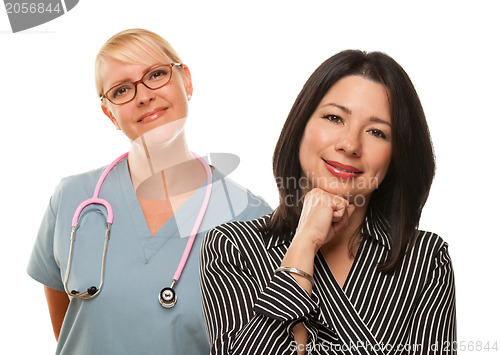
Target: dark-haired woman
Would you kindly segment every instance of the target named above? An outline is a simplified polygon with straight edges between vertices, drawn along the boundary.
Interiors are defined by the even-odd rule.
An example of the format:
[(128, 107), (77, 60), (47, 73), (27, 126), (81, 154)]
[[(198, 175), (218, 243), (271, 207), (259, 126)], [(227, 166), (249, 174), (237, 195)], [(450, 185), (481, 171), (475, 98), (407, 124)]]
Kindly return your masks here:
[(417, 94), (405, 71), (391, 57), (379, 52), (344, 51), (325, 61), (307, 81), (290, 112), (274, 152), (273, 167), (280, 194), (280, 204), (272, 214), (252, 221), (228, 223), (215, 228), (204, 238), (200, 263), (203, 307), (213, 354), (292, 354), (296, 353), (355, 354), (428, 354), (455, 353), (455, 293), (452, 267), (446, 244), (437, 234), (417, 230), (422, 209), (427, 198), (435, 170), (433, 150), (424, 113)]

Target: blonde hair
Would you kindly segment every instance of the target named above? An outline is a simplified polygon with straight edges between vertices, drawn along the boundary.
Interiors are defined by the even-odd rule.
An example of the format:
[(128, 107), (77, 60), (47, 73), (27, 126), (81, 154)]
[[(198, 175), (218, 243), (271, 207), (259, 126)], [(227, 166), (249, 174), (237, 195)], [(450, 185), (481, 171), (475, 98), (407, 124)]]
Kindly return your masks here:
[(109, 58), (128, 63), (136, 64), (153, 63), (160, 63), (167, 64), (171, 62), (182, 63), (181, 59), (173, 48), (164, 38), (153, 32), (142, 29), (129, 29), (120, 32), (111, 37), (101, 48), (96, 57), (95, 64), (95, 83), (98, 96), (101, 97), (104, 93), (103, 84), (100, 71), (103, 60)]

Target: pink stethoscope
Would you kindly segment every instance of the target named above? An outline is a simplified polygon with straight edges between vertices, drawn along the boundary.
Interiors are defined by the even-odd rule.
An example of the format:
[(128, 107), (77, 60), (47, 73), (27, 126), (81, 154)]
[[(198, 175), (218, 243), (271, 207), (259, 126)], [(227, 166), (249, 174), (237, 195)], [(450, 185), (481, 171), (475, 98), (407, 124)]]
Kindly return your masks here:
[[(79, 205), (74, 214), (72, 221), (72, 225), (71, 240), (67, 267), (64, 279), (64, 287), (67, 294), (73, 298), (90, 299), (98, 295), (101, 291), (104, 281), (104, 276), (107, 252), (111, 226), (113, 222), (113, 212), (109, 202), (98, 197), (100, 190), (105, 179), (111, 170), (120, 161), (128, 156), (128, 152), (123, 154), (112, 162), (104, 171), (101, 175), (96, 185), (92, 198), (85, 200)], [(98, 287), (94, 286), (89, 287), (86, 291), (80, 292), (75, 290), (69, 291), (67, 285), (69, 277), (71, 266), (77, 227), (79, 218), (81, 213), (84, 208), (93, 204), (103, 205), (107, 212), (107, 222), (101, 267), (100, 283)], [(207, 182), (205, 192), (205, 196), (201, 207), (189, 238), (174, 276), (170, 287), (166, 287), (161, 290), (159, 296), (159, 301), (162, 306), (166, 308), (171, 308), (177, 303), (177, 295), (173, 289), (180, 277), (186, 263), (207, 208), (210, 198), (212, 190), (212, 176), (210, 167), (201, 157), (194, 153), (191, 153), (198, 159), (205, 169)]]

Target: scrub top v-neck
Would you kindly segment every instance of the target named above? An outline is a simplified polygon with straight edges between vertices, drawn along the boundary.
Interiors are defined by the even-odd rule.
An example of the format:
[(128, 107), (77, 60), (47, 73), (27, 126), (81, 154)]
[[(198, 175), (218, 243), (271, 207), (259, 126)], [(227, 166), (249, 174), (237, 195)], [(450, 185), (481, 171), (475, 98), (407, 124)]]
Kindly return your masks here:
[[(104, 285), (100, 294), (92, 300), (72, 299), (62, 326), (56, 354), (205, 354), (210, 350), (203, 322), (199, 284), (199, 250), (204, 234), (216, 225), (232, 220), (248, 220), (267, 213), (271, 210), (265, 202), (214, 170), (212, 195), (204, 218), (181, 278), (176, 286), (178, 301), (173, 309), (165, 309), (158, 303), (158, 293), (164, 286), (169, 286), (180, 259), (205, 194), (205, 182), (201, 185), (178, 211), (152, 237), (130, 179), (127, 162), (123, 160), (111, 171), (103, 185), (100, 196), (113, 206), (114, 218), (109, 245)], [(28, 273), (36, 280), (51, 288), (63, 291), (62, 278), (66, 270), (72, 215), (79, 203), (90, 196), (103, 168), (63, 179), (54, 192), (41, 225), (28, 267)], [(103, 216), (98, 206), (93, 206), (82, 213), (73, 259), (69, 288), (74, 289), (87, 285), (95, 284), (99, 277), (104, 230)]]

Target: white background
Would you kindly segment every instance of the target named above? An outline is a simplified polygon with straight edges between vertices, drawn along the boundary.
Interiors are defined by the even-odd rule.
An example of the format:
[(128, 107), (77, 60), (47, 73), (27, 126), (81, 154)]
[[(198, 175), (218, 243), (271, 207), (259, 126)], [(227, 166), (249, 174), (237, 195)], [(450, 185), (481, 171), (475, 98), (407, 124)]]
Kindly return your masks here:
[(497, 227), (499, 211), (498, 164), (500, 126), (499, 101), (500, 59), (499, 40), (500, 28), (496, 1), (413, 1), (246, 1), (156, 1), (81, 0), (78, 5), (64, 16), (30, 30), (12, 35), (6, 13), (0, 13), (0, 51), (1, 197), (0, 229), (3, 233), (0, 254), (1, 289), (0, 315), (4, 329), (0, 335), (0, 352), (12, 354), (53, 354), (55, 345), (42, 286), (30, 278), (25, 271), (41, 218), (54, 188), (62, 177), (106, 165), (128, 148), (128, 141), (101, 112), (94, 88), (94, 58), (101, 45), (113, 34), (126, 28), (141, 27), (155, 31), (168, 39), (191, 70), (194, 86), (187, 129), (191, 149), (201, 154), (208, 152), (231, 152), (241, 157), (241, 164), (230, 177), (263, 197), (275, 208), (278, 196), (272, 178), (271, 156), (285, 118), (303, 84), (316, 67), (328, 57), (343, 49), (379, 50), (388, 53), (404, 67), (414, 82), (426, 112), (437, 156), (437, 175), (421, 221), (421, 228), (439, 233), (449, 244), (456, 276), (458, 332), (459, 341), (500, 342), (498, 288), (500, 234)]

